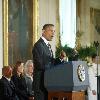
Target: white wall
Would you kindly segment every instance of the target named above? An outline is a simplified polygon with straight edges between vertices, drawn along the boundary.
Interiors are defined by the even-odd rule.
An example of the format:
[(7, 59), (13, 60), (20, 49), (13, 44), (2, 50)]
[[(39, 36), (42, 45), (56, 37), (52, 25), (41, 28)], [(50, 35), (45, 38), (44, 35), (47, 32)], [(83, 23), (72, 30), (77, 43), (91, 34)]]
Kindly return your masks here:
[[(90, 7), (95, 9), (99, 9), (100, 11), (100, 0), (90, 0)], [(100, 44), (100, 34), (97, 33), (97, 31), (95, 31), (91, 32), (90, 35), (92, 35), (92, 37), (91, 41), (99, 41)], [(95, 26), (93, 25), (91, 25), (91, 28), (94, 30), (95, 30)]]
[[(43, 25), (46, 24), (51, 23), (49, 24), (54, 24), (56, 28), (56, 20), (57, 10), (56, 12), (57, 8), (57, 5), (56, 0), (39, 0), (39, 32), (41, 37), (42, 29)], [(55, 37), (54, 37), (52, 42), (51, 43), (53, 51), (55, 51), (56, 39), (56, 31), (55, 33)]]
[[(90, 46), (93, 41), (95, 40), (94, 36), (95, 35), (95, 37), (98, 39), (96, 40), (100, 40), (100, 35), (97, 34), (96, 36), (95, 34), (95, 33), (91, 33), (90, 17), (90, 9), (91, 7), (94, 8), (100, 9), (100, 0), (80, 0), (81, 2), (80, 9), (79, 7), (80, 11), (81, 27), (81, 32), (83, 32), (83, 34), (81, 38), (81, 45), (84, 46)], [(41, 31), (42, 33), (41, 29), (42, 31), (42, 26), (47, 23), (54, 23), (52, 24), (56, 25), (57, 15), (57, 2), (60, 0), (39, 0), (39, 32), (41, 37)], [(53, 46), (53, 51), (55, 51), (56, 38), (56, 34), (52, 42), (51, 43)]]
[(81, 6), (79, 7), (82, 7), (78, 9), (80, 9), (81, 17), (81, 30), (83, 33), (82, 37), (81, 38), (81, 44), (82, 46), (86, 46), (87, 44), (87, 46), (91, 45), (91, 42), (92, 44), (94, 40), (97, 41), (97, 39), (100, 43), (100, 35), (96, 34), (97, 33), (92, 33), (91, 31), (92, 29), (90, 21), (90, 8), (93, 8), (100, 9), (100, 0), (81, 0)]
[(2, 22), (2, 0), (0, 0), (0, 78), (2, 74), (1, 75), (2, 71), (1, 70), (3, 66), (3, 36), (2, 32), (3, 34), (2, 27), (3, 23)]

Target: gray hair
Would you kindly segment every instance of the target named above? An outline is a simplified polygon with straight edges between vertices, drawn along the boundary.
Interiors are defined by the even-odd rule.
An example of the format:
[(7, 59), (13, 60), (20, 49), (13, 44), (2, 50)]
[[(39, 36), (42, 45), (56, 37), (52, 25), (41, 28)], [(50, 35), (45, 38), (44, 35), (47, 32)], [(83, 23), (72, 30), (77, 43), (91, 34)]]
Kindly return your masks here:
[(26, 62), (24, 67), (25, 67), (24, 71), (26, 72), (24, 73), (27, 73), (29, 65), (33, 64), (33, 61), (31, 60), (27, 60), (27, 62)]

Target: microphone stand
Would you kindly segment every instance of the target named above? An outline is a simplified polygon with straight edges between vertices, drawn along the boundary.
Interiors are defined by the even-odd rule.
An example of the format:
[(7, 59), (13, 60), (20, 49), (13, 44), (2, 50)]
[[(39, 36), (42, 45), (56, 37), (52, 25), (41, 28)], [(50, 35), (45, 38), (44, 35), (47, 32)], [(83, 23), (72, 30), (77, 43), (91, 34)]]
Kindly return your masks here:
[(98, 48), (99, 46), (99, 42), (98, 41), (94, 41), (94, 45), (96, 49), (97, 59), (96, 57), (97, 69), (97, 100), (99, 100), (99, 80), (98, 67), (98, 60), (99, 52)]

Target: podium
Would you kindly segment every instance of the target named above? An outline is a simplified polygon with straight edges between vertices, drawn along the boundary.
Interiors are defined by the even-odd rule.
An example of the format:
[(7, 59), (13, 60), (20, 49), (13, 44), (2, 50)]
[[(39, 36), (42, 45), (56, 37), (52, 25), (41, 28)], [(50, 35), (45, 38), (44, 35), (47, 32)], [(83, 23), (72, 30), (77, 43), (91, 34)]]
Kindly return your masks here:
[(71, 61), (69, 62), (55, 66), (53, 66), (49, 69), (45, 71), (44, 76), (44, 84), (46, 88), (48, 91), (48, 100), (85, 100), (85, 94), (84, 92), (87, 88), (89, 84), (88, 75), (88, 69), (87, 65), (85, 61)]

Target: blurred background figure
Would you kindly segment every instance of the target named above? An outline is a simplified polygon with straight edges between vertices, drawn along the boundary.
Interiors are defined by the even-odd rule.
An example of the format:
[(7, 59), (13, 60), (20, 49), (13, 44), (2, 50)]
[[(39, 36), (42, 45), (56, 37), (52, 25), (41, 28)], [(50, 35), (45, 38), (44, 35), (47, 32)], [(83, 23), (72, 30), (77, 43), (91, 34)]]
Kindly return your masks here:
[(0, 100), (19, 100), (17, 94), (16, 96), (16, 91), (14, 83), (11, 81), (12, 72), (12, 68), (9, 66), (4, 66), (2, 70), (2, 75), (3, 75), (1, 79), (0, 80)]
[(24, 71), (23, 63), (21, 61), (17, 61), (13, 71), (13, 75), (12, 78), (11, 78), (14, 83), (16, 87), (17, 94), (19, 98), (19, 100), (29, 100), (29, 96), (28, 95), (26, 82), (24, 76), (23, 69)]
[(27, 63), (26, 61), (24, 72), (25, 70), (25, 77), (27, 88), (28, 94), (30, 98), (30, 100), (34, 100), (34, 91), (32, 90), (33, 78), (34, 66), (32, 60), (27, 60)]
[(92, 63), (88, 70), (89, 78), (89, 82), (88, 95), (88, 100), (97, 100), (97, 62), (96, 64), (97, 60), (96, 58), (97, 56), (95, 53), (92, 57)]
[(68, 58), (65, 52), (63, 50), (60, 52), (60, 56), (59, 57), (55, 59), (55, 65), (64, 63), (68, 61)]
[(71, 51), (71, 53), (69, 57), (69, 61), (78, 61), (79, 59), (79, 54), (77, 50), (75, 49), (77, 48), (73, 48)]

